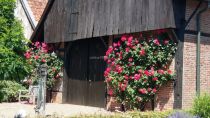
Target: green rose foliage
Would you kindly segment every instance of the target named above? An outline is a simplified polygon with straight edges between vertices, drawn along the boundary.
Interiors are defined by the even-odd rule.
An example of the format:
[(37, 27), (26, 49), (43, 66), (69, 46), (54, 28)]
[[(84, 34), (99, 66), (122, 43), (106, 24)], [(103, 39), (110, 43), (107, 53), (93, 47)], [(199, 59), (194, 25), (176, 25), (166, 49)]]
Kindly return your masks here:
[(39, 66), (43, 64), (47, 64), (47, 73), (48, 71), (47, 78), (47, 83), (46, 81), (47, 87), (48, 89), (52, 89), (52, 88), (57, 80), (59, 80), (63, 78), (62, 68), (63, 66), (63, 61), (60, 59), (58, 57), (53, 51), (53, 48), (45, 43), (35, 42), (36, 43), (32, 43), (32, 45), (30, 49), (25, 53), (25, 56), (28, 62), (32, 67), (33, 65), (33, 70), (29, 78), (33, 80), (34, 83), (37, 83), (39, 78), (38, 75), (37, 70)]
[(139, 36), (125, 35), (121, 37), (121, 40), (114, 42), (112, 46), (108, 49), (104, 58), (108, 65), (107, 69), (104, 73), (108, 87), (108, 94), (116, 96), (118, 101), (129, 105), (135, 108), (139, 108), (139, 105), (148, 101), (156, 94), (161, 85), (169, 81), (174, 79), (174, 75), (170, 69), (169, 71), (169, 65), (172, 60), (176, 50), (176, 42), (170, 39), (168, 33), (164, 30), (158, 30), (144, 36), (143, 37), (141, 33)]

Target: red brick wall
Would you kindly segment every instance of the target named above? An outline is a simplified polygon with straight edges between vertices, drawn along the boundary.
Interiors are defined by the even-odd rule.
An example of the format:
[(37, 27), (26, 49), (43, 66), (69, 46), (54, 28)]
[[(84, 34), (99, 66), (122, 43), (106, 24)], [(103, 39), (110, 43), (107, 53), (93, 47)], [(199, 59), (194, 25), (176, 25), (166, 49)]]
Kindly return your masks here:
[[(161, 87), (158, 92), (157, 95), (155, 105), (155, 110), (166, 110), (173, 109), (174, 99), (174, 95), (173, 82), (171, 81)], [(170, 66), (170, 71), (171, 69), (174, 73), (175, 69), (175, 61), (174, 58)]]
[(44, 10), (48, 1), (49, 0), (28, 0), (29, 6), (30, 6), (33, 13), (35, 17), (35, 20), (38, 21), (39, 21)]
[[(183, 80), (183, 108), (190, 108), (192, 105), (193, 100), (196, 95), (196, 38), (198, 38), (194, 35), (193, 35), (187, 34), (189, 35), (185, 35), (184, 52), (184, 62), (183, 75), (184, 73)], [(200, 75), (201, 85), (200, 83), (201, 89), (201, 93), (208, 92), (206, 93), (210, 93), (210, 37), (203, 37), (201, 38), (200, 63), (201, 61), (200, 70)]]
[[(185, 34), (184, 49), (184, 55), (183, 60), (184, 58), (183, 65), (184, 63), (183, 72), (183, 90), (182, 107), (185, 108), (190, 108), (196, 95), (196, 42), (197, 36), (195, 35), (189, 34)], [(201, 74), (200, 72), (201, 86), (201, 93), (207, 92), (210, 93), (210, 45), (210, 37), (201, 37), (201, 45), (200, 52), (201, 50), (200, 57), (201, 64), (200, 68)], [(210, 33), (210, 24), (209, 26), (210, 20), (210, 10), (205, 11), (201, 16), (201, 28), (202, 32), (209, 33)], [(197, 5), (198, 3), (197, 1), (187, 0), (187, 8), (186, 19), (188, 19)], [(196, 17), (193, 17), (192, 21), (188, 24), (187, 30), (191, 30), (196, 31)], [(208, 4), (202, 4), (202, 9), (203, 7)]]

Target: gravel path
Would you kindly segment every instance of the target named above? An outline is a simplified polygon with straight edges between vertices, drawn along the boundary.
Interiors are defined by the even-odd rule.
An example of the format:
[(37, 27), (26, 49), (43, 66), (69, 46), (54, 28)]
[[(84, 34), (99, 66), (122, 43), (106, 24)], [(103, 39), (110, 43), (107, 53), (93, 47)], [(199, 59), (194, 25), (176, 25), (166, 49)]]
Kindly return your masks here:
[[(46, 115), (51, 115), (56, 113), (57, 114), (63, 116), (72, 116), (82, 114), (104, 114), (109, 113), (109, 112), (102, 108), (92, 107), (82, 106), (78, 105), (66, 104), (62, 104), (48, 103), (46, 106)], [(0, 118), (14, 118), (14, 116), (18, 111), (22, 109), (22, 110), (26, 111), (26, 113), (30, 116), (35, 116), (34, 107), (35, 107), (34, 105), (18, 103), (0, 103)]]

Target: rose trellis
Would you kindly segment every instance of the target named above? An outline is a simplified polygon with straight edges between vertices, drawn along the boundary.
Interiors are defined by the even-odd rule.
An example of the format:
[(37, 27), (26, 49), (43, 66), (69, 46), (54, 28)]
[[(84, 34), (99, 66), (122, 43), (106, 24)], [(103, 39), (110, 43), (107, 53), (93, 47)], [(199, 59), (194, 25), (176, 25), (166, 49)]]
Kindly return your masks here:
[(174, 40), (170, 39), (168, 34), (166, 30), (160, 30), (156, 31), (153, 31), (149, 33), (145, 34), (140, 33), (139, 35), (123, 35), (118, 41), (114, 41), (113, 45), (109, 47), (104, 58), (108, 65), (104, 73), (104, 74), (108, 88), (108, 95), (115, 96), (118, 101), (124, 104), (129, 105), (133, 108), (140, 108), (141, 105), (149, 101), (157, 92), (160, 86), (169, 81), (174, 79), (174, 74), (169, 68), (170, 63), (172, 60), (176, 50), (176, 43)]

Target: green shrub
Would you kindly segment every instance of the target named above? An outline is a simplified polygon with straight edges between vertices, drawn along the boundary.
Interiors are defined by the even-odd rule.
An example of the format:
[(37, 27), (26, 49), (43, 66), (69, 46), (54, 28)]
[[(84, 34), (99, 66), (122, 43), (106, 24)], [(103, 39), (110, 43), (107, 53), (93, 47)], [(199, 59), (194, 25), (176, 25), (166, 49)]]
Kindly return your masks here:
[(86, 115), (82, 115), (71, 117), (69, 118), (165, 118), (172, 114), (174, 112), (172, 111), (153, 111), (143, 112), (137, 111), (133, 111), (131, 112), (122, 113), (110, 114), (102, 114)]
[(201, 95), (200, 97), (195, 98), (193, 105), (193, 107), (192, 111), (194, 115), (197, 115), (203, 118), (210, 118), (210, 95), (206, 94), (203, 94), (205, 95)]
[(18, 94), (20, 89), (24, 90), (26, 88), (24, 87), (20, 84), (14, 81), (5, 80), (1, 80), (0, 83), (0, 102), (13, 102), (18, 100)]

